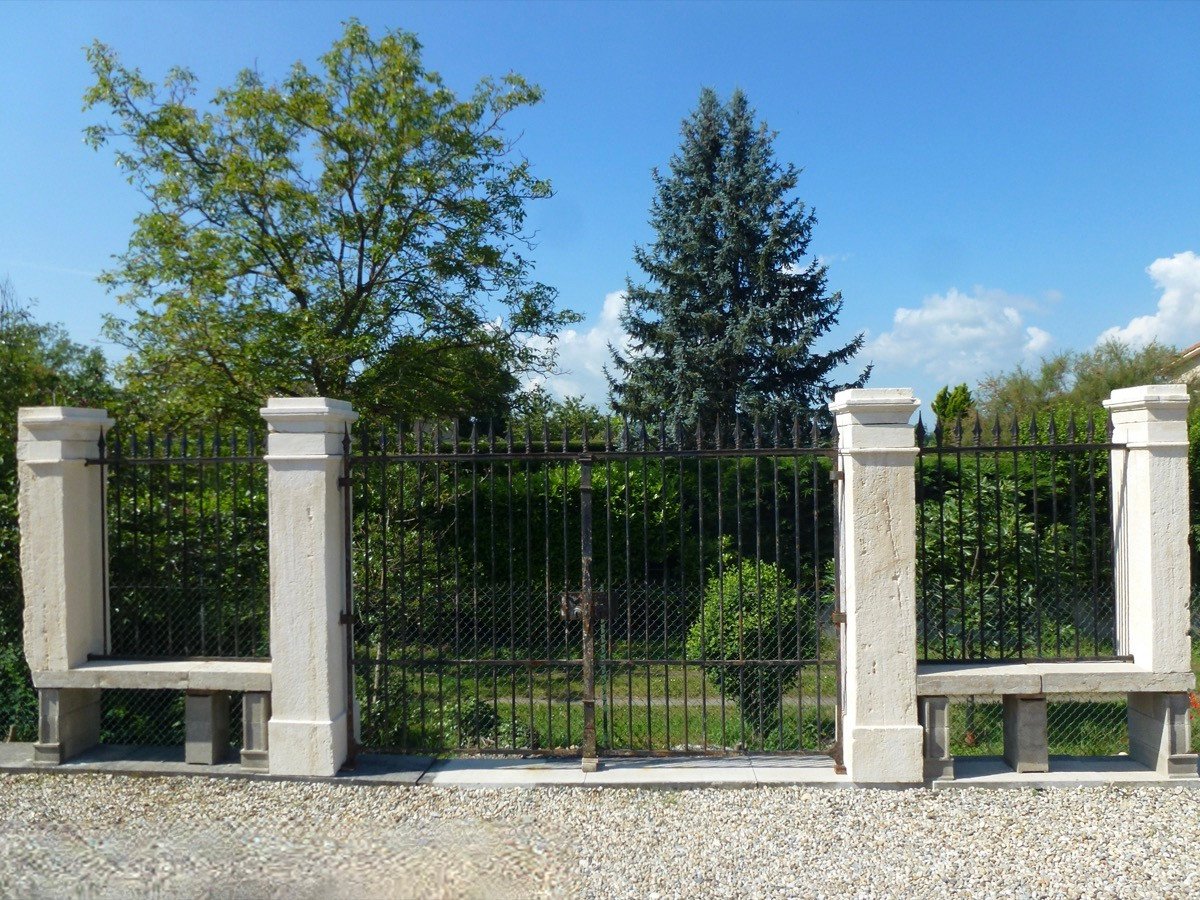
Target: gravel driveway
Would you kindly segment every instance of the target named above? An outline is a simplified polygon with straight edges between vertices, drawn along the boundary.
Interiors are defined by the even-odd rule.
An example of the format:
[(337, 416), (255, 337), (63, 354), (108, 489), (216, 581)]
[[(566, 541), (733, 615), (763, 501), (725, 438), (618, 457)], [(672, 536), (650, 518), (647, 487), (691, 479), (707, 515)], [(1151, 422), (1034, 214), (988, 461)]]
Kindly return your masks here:
[(1180, 897), (1200, 895), (1200, 791), (1173, 789), (1101, 789), (1046, 791), (858, 791), (786, 787), (737, 790), (514, 789), (482, 790), (380, 787), (209, 779), (75, 775), (0, 775), (0, 896), (179, 897), (590, 897), (761, 896)]

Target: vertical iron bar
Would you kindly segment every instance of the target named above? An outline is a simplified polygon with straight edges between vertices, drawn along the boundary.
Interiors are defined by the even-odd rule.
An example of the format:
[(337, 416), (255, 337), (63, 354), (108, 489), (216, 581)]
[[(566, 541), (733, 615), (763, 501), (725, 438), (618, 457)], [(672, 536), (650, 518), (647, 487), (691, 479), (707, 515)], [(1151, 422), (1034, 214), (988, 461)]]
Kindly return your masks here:
[(1005, 659), (1005, 636), (1006, 632), (1005, 621), (1003, 568), (1004, 548), (1004, 521), (1002, 513), (1001, 479), (1001, 460), (999, 448), (1001, 434), (999, 418), (997, 413), (992, 430), (995, 514), (997, 525), (997, 533), (995, 546), (996, 586), (996, 603), (998, 658)]
[[(743, 459), (739, 453), (735, 458), (735, 519), (737, 559), (737, 634), (738, 660), (737, 669), (739, 692), (739, 699), (746, 697), (745, 683), (746, 667), (742, 661), (746, 658), (744, 635), (745, 590), (744, 581), (743, 553), (742, 494), (742, 467)], [(746, 711), (743, 704), (739, 702), (739, 747), (744, 749), (746, 745)], [(740, 416), (734, 415), (734, 448), (740, 452), (742, 439), (742, 424)]]
[[(659, 497), (661, 520), (661, 543), (659, 554), (663, 566), (662, 579), (662, 596), (660, 600), (663, 616), (663, 659), (670, 659), (673, 655), (670, 650), (668, 613), (669, 607), (668, 596), (669, 559), (667, 551), (667, 530), (666, 499), (668, 495), (668, 487), (666, 471), (666, 442), (665, 419), (660, 418), (658, 439), (659, 439), (660, 464), (659, 475), (661, 483)], [(663, 663), (665, 711), (664, 719), (665, 739), (664, 749), (670, 749), (671, 745), (670, 733), (671, 729), (670, 663)], [(684, 707), (685, 722), (687, 713)]]
[[(1098, 618), (1099, 573), (1096, 504), (1095, 450), (1089, 450), (1088, 456), (1089, 498), (1091, 569), (1091, 587), (1093, 634), (1093, 644), (1099, 651)], [(1095, 429), (1094, 414), (1090, 414), (1088, 420), (1086, 439), (1089, 444), (1095, 442)], [(1112, 453), (1108, 450), (1110, 474)], [(1113, 502), (1111, 491), (1109, 497), (1110, 509)]]
[[(508, 624), (507, 643), (510, 650), (517, 647), (514, 594), (515, 590), (513, 549), (515, 550), (513, 504), (513, 463), (512, 456), (514, 445), (511, 423), (506, 426), (505, 439), (505, 450), (509, 458), (506, 462), (507, 500), (507, 540), (506, 547), (510, 549), (507, 556), (508, 564)], [(517, 686), (517, 669), (510, 667), (507, 674), (510, 684), (510, 734), (512, 749), (516, 750), (517, 732), (516, 722), (517, 708), (516, 696)]]
[[(488, 583), (489, 654), (492, 688), (492, 746), (500, 747), (499, 728), (500, 719), (498, 703), (498, 671), (495, 661), (498, 655), (498, 639), (497, 630), (499, 611), (496, 565), (496, 507), (497, 499), (495, 481), (496, 462), (493, 458), (488, 465), (489, 552)], [(489, 420), (488, 433), (488, 452), (494, 456), (496, 452), (496, 439), (494, 422)]]
[[(805, 626), (801, 613), (803, 608), (801, 566), (802, 555), (801, 551), (800, 506), (801, 485), (800, 476), (800, 458), (792, 458), (793, 519), (792, 524), (794, 546), (793, 551), (793, 581), (795, 585), (795, 612), (796, 626), (795, 659), (804, 659), (802, 637)], [(797, 681), (797, 723), (799, 742), (803, 743), (803, 671), (801, 667)], [(798, 450), (801, 444), (801, 423), (799, 415), (794, 415), (792, 426), (792, 447)], [(819, 622), (818, 624), (818, 646), (814, 655), (818, 689), (820, 682)], [(814, 574), (814, 603), (819, 609), (820, 601), (819, 574)], [(816, 479), (815, 468), (818, 464), (815, 455), (810, 461), (814, 487)], [(818, 572), (817, 565), (814, 559), (814, 573)], [(820, 718), (818, 709), (818, 723)]]
[(626, 660), (627, 702), (627, 715), (629, 750), (634, 750), (633, 697), (632, 630), (632, 564), (631, 533), (632, 503), (630, 483), (631, 470), (629, 453), (631, 449), (629, 422), (625, 419), (622, 426), (622, 449), (625, 453), (624, 460), (623, 483), (625, 531), (625, 573), (624, 594), (626, 615), (625, 634)]
[(966, 603), (966, 580), (964, 550), (964, 525), (963, 518), (964, 504), (962, 430), (962, 419), (960, 414), (954, 428), (957, 501), (957, 573), (959, 604), (960, 654), (962, 659), (970, 659), (973, 643), (969, 628)]
[[(452, 423), (452, 461), (453, 549), (454, 613), (453, 651), (455, 660), (462, 660), (461, 607), (461, 577), (460, 564), (461, 546), (460, 523), (460, 491), (461, 465), (458, 458), (460, 441), (459, 422), (457, 416)], [(455, 687), (456, 721), (462, 723), (462, 689), (463, 673), (461, 663), (456, 662), (454, 673)], [(456, 742), (461, 748), (463, 737), (459, 727)]]
[(983, 512), (984, 502), (981, 475), (982, 463), (982, 451), (981, 446), (982, 434), (980, 420), (976, 413), (973, 429), (974, 452), (972, 457), (975, 471), (975, 490), (973, 501), (976, 523), (976, 538), (974, 558), (972, 564), (972, 575), (977, 581), (977, 587), (979, 610), (979, 659), (988, 657), (985, 646), (987, 621), (984, 590), (985, 581), (982, 569), (984, 555), (983, 544)]
[(1057, 459), (1057, 431), (1055, 419), (1056, 411), (1052, 409), (1049, 414), (1048, 436), (1049, 460), (1049, 485), (1051, 512), (1050, 546), (1047, 550), (1050, 554), (1051, 582), (1051, 594), (1053, 605), (1055, 640), (1054, 657), (1062, 656), (1062, 610), (1063, 604), (1060, 592), (1060, 543), (1058, 531), (1058, 504)]
[(587, 453), (587, 429), (585, 424), (583, 430), (584, 455), (580, 459), (580, 490), (581, 604), (582, 648), (583, 760), (583, 771), (595, 771), (597, 758), (595, 716), (594, 628), (592, 582), (592, 459)]
[(920, 592), (921, 644), (921, 661), (929, 661), (929, 621), (928, 562), (926, 557), (925, 468), (924, 464), (926, 435), (922, 419), (920, 415), (915, 430), (915, 441), (917, 446), (916, 467), (916, 508), (918, 533), (916, 550)]
[[(697, 453), (696, 462), (697, 528), (698, 576), (698, 585), (700, 616), (700, 634), (705, 637), (708, 633), (706, 619), (707, 595), (704, 543), (704, 460), (700, 453), (703, 449), (703, 426), (697, 418), (695, 437)], [(700, 641), (700, 668), (702, 751), (708, 752), (708, 715), (707, 692), (708, 675), (706, 642), (706, 637)]]
[(340, 486), (342, 494), (342, 527), (344, 582), (344, 610), (346, 669), (347, 684), (346, 688), (347, 754), (346, 767), (351, 769), (355, 767), (359, 747), (355, 739), (354, 690), (355, 663), (354, 656), (354, 616), (352, 562), (352, 545), (351, 524), (352, 510), (350, 454), (351, 446), (350, 430), (346, 425), (341, 444), (342, 453)]
[(1017, 659), (1023, 658), (1025, 649), (1024, 640), (1024, 600), (1022, 595), (1023, 567), (1021, 556), (1021, 506), (1019, 445), (1019, 428), (1017, 415), (1014, 411), (1014, 417), (1010, 428), (1011, 434), (1013, 463), (1014, 543), (1015, 566), (1014, 571), (1015, 588), (1013, 608), (1016, 620), (1017, 644)]
[(1041, 561), (1038, 503), (1037, 443), (1038, 439), (1036, 415), (1032, 415), (1030, 433), (1031, 450), (1030, 454), (1032, 491), (1033, 557), (1033, 574), (1036, 648), (1036, 656), (1040, 657), (1044, 655), (1042, 588), (1040, 573)]
[(433, 424), (432, 439), (433, 496), (430, 513), (433, 520), (432, 534), (434, 543), (434, 575), (433, 582), (435, 594), (433, 639), (435, 657), (437, 661), (437, 690), (438, 716), (437, 720), (439, 731), (444, 735), (446, 718), (445, 699), (445, 636), (443, 632), (445, 619), (445, 590), (442, 551), (444, 525), (442, 517), (443, 505), (442, 489), (441, 422), (436, 419)]
[[(614, 731), (613, 688), (614, 673), (613, 660), (613, 628), (616, 593), (613, 586), (612, 515), (612, 494), (613, 460), (606, 456), (604, 465), (605, 485), (605, 589), (608, 593), (608, 615), (605, 628), (605, 655), (606, 663), (603, 681), (605, 688), (604, 720), (605, 726), (605, 746), (610, 749), (617, 746)], [(611, 417), (606, 417), (605, 426), (604, 448), (607, 454), (612, 451), (612, 424)]]
[[(821, 681), (823, 671), (820, 646), (823, 619), (822, 610), (820, 534), (820, 482), (821, 466), (817, 455), (812, 453), (810, 469), (812, 488), (811, 520), (812, 532), (813, 608), (814, 667), (815, 683), (815, 705), (812, 712), (817, 728), (818, 742), (823, 714), (823, 687)], [(817, 417), (812, 415), (809, 432), (809, 450), (815, 450), (821, 441)], [(804, 657), (798, 638), (797, 659)], [(801, 714), (798, 733), (803, 734), (803, 715)], [(799, 636), (799, 617), (796, 628)], [(838, 623), (839, 636), (842, 629)]]
[[(779, 464), (781, 435), (778, 414), (773, 418), (771, 465), (772, 469), (773, 557), (776, 575), (774, 604), (775, 614), (775, 659), (783, 659), (781, 612), (783, 602), (781, 577), (784, 569), (781, 553), (780, 514), (780, 479)], [(775, 713), (778, 718), (779, 742), (779, 749), (784, 749), (784, 696), (783, 686), (786, 673), (780, 668), (777, 706)], [(795, 626), (799, 627), (798, 617)], [(797, 690), (799, 686), (797, 677)]]

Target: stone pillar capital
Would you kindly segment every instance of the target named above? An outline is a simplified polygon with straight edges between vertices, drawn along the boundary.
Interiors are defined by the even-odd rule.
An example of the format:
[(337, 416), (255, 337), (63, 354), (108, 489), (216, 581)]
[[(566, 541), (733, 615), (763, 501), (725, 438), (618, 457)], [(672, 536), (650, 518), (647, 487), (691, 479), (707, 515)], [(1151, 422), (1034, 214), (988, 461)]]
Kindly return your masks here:
[(322, 397), (304, 397), (292, 398), (273, 397), (268, 399), (267, 406), (260, 408), (260, 415), (267, 421), (270, 432), (289, 433), (342, 433), (345, 427), (359, 419), (350, 402)]
[(1186, 385), (1182, 384), (1141, 386), (1114, 390), (1103, 404), (1112, 416), (1114, 442), (1123, 443), (1132, 448), (1186, 446), (1188, 441), (1186, 423), (1190, 399)]
[(34, 463), (87, 459), (98, 454), (98, 440), (115, 424), (104, 409), (53, 406), (43, 407), (21, 407), (18, 411), (18, 460)]
[(268, 400), (267, 406), (260, 409), (260, 414), (268, 424), (268, 461), (310, 458), (338, 455), (342, 452), (342, 439), (348, 428), (359, 417), (348, 402), (321, 397), (283, 398), (273, 397)]
[(878, 449), (886, 450), (912, 448), (914, 444), (913, 430), (909, 423), (912, 413), (921, 405), (909, 388), (877, 388), (873, 389), (851, 389), (838, 392), (828, 407), (834, 415), (840, 436), (841, 449), (845, 452)]

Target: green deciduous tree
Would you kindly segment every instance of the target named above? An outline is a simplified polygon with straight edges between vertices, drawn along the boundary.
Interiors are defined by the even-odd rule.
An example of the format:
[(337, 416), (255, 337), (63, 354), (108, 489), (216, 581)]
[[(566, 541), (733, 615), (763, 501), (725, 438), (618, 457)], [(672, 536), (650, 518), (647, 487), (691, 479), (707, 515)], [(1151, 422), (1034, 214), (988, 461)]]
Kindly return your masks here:
[(1116, 341), (1106, 341), (1087, 351), (1067, 351), (1043, 358), (1035, 371), (1030, 371), (1019, 365), (1010, 371), (989, 375), (981, 380), (977, 386), (978, 408), (988, 418), (1013, 415), (1024, 420), (1053, 406), (1068, 406), (1080, 411), (1097, 411), (1113, 389), (1175, 380), (1179, 353), (1172, 347), (1157, 342), (1137, 349)]
[[(649, 280), (643, 284), (628, 283), (628, 300), (621, 320), (631, 339), (628, 355), (612, 349), (613, 365), (608, 379), (617, 411), (653, 419), (663, 415), (693, 421), (699, 416), (784, 413), (815, 406), (835, 390), (834, 371), (850, 361), (863, 344), (862, 335), (825, 353), (817, 352), (816, 343), (835, 325), (843, 303), (840, 294), (826, 291), (826, 266), (807, 256), (815, 215), (793, 196), (800, 170), (775, 160), (774, 133), (759, 121), (740, 90), (723, 105), (712, 89), (703, 90), (697, 108), (682, 124), (683, 141), (666, 174), (654, 173), (656, 192), (649, 219), (657, 235), (651, 245), (635, 248), (635, 260)], [(861, 386), (869, 369), (852, 381)]]
[(395, 30), (376, 40), (352, 19), (315, 71), (298, 62), (279, 83), (269, 83), (255, 70), (245, 70), (205, 106), (194, 106), (198, 80), (189, 70), (172, 69), (160, 86), (121, 64), (112, 48), (96, 42), (87, 52), (96, 81), (85, 94), (86, 107), (108, 111), (108, 119), (86, 131), (92, 146), (113, 144), (118, 165), (147, 200), (125, 252), (104, 279), (134, 311), (129, 321), (110, 320), (110, 333), (133, 352), (124, 372), (132, 392), (168, 423), (205, 417), (252, 418), (265, 395), (321, 394), (350, 399), (362, 410), (404, 415), (497, 414), (509, 405), (521, 375), (550, 365), (555, 331), (575, 316), (555, 309), (555, 291), (532, 278), (524, 223), (527, 202), (550, 196), (550, 188), (514, 150), (501, 125), (511, 112), (539, 101), (542, 92), (516, 74), (482, 81), (469, 96), (459, 97), (422, 65), (417, 38)]

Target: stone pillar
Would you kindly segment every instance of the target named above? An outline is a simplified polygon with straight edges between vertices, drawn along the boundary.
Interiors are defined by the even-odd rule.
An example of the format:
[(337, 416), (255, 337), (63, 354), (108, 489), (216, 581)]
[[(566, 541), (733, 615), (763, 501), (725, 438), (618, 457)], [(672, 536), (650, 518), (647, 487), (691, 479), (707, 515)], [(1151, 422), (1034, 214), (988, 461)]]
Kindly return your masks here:
[(269, 770), (272, 775), (332, 776), (348, 756), (350, 723), (347, 642), (347, 626), (341, 622), (347, 586), (344, 509), (339, 480), (342, 473), (343, 436), (357, 416), (348, 403), (324, 398), (271, 398), (261, 412), (269, 427), (267, 454), (270, 543), (270, 643), (272, 663), (271, 717), (268, 725)]
[(853, 782), (867, 784), (909, 784), (923, 781), (923, 736), (917, 713), (915, 570), (916, 566), (915, 441), (909, 419), (919, 404), (909, 389), (856, 389), (839, 392), (828, 406), (837, 418), (841, 479), (839, 502), (839, 559), (845, 616), (843, 648), (843, 754), (848, 773)]
[(269, 771), (269, 747), (268, 734), (271, 694), (267, 692), (247, 692), (243, 696), (243, 744), (240, 755), (242, 768), (260, 771)]
[(1049, 771), (1048, 760), (1048, 704), (1045, 696), (1003, 695), (1003, 757), (1016, 773), (1044, 773)]
[[(1113, 418), (1113, 442), (1125, 447), (1111, 452), (1116, 610), (1116, 650), (1142, 668), (1159, 673), (1191, 673), (1190, 603), (1189, 492), (1187, 415), (1189, 399), (1185, 384), (1134, 387), (1116, 390), (1105, 403)], [(1146, 693), (1130, 695), (1127, 718), (1131, 756), (1164, 775), (1196, 774), (1196, 757), (1189, 749), (1187, 694)]]
[[(107, 632), (105, 532), (103, 509), (104, 467), (86, 465), (86, 459), (99, 457), (101, 436), (113, 425), (105, 410), (62, 407), (31, 407), (18, 410), (18, 452), (20, 551), (24, 601), (24, 651), (32, 672), (64, 671), (87, 662), (88, 655), (105, 653)], [(39, 690), (39, 740), (35, 748), (35, 761), (58, 763), (89, 748), (98, 741), (100, 722), (99, 692), (90, 690)]]
[(1197, 777), (1197, 757), (1190, 747), (1189, 696), (1185, 693), (1152, 693), (1130, 694), (1127, 715), (1130, 756), (1162, 775), (1169, 777)]
[(1138, 667), (1161, 673), (1191, 672), (1190, 596), (1188, 440), (1186, 420), (1189, 400), (1185, 384), (1136, 387), (1116, 390), (1104, 404), (1113, 417), (1113, 443), (1126, 446), (1111, 453), (1113, 520), (1117, 602), (1116, 653), (1131, 656)]
[(950, 707), (949, 698), (944, 696), (926, 696), (919, 698), (918, 717), (923, 730), (924, 748), (924, 775), (926, 780), (954, 780), (954, 759), (950, 751), (950, 734), (949, 721)]
[(224, 762), (230, 751), (229, 731), (230, 721), (230, 699), (228, 691), (188, 691), (185, 698), (185, 761), (190, 764), (215, 765)]

